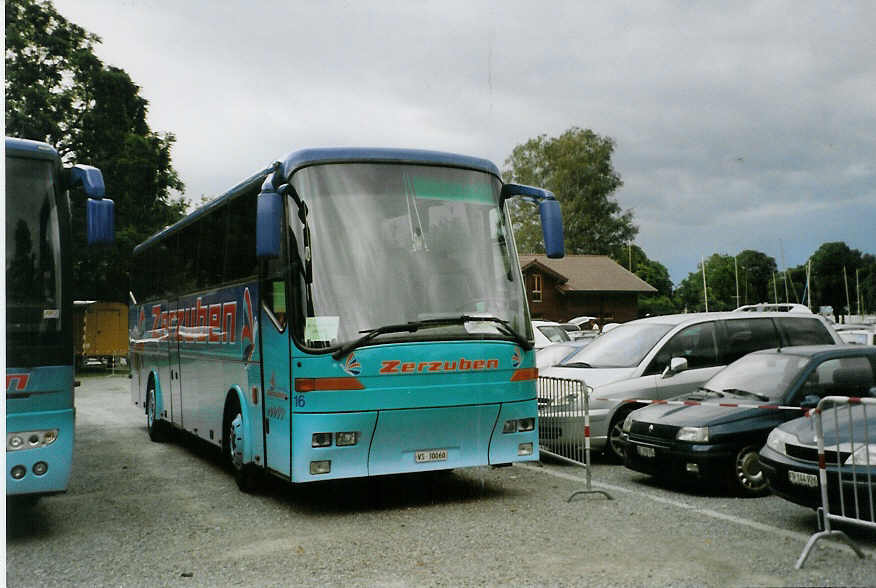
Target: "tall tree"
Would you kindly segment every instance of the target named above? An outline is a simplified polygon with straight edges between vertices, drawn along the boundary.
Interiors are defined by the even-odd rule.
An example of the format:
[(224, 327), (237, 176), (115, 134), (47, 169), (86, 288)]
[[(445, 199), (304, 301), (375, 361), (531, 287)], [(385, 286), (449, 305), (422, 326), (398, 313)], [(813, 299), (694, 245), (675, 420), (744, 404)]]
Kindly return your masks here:
[(613, 250), (611, 254), (612, 259), (625, 268), (631, 271), (640, 278), (657, 289), (657, 293), (647, 294), (640, 294), (638, 298), (639, 316), (666, 314), (677, 312), (677, 308), (672, 298), (673, 294), (673, 285), (667, 268), (659, 262), (649, 259), (643, 249), (637, 245), (631, 244)]
[(116, 243), (109, 248), (87, 250), (83, 224), (85, 196), (74, 191), (71, 195), (74, 233), (73, 295), (78, 298), (127, 301), (128, 281), (133, 247), (151, 234), (181, 217), (186, 205), (184, 200), (173, 198), (174, 191), (182, 191), (184, 187), (171, 163), (171, 150), (175, 139), (173, 135), (152, 132), (147, 123), (148, 101), (139, 94), (139, 88), (122, 69), (104, 66), (92, 50), (101, 39), (67, 20), (56, 11), (50, 2), (37, 0), (6, 0), (6, 134), (46, 141), (56, 146), (65, 160), (92, 164), (102, 169), (108, 196), (116, 201)]
[[(638, 232), (631, 210), (623, 211), (612, 195), (622, 184), (620, 176), (612, 166), (611, 158), (615, 143), (611, 138), (598, 135), (591, 130), (572, 127), (556, 138), (541, 135), (515, 147), (505, 163), (504, 175), (508, 181), (539, 186), (551, 190), (561, 204), (567, 253), (608, 254), (634, 238)], [(512, 217), (518, 249), (523, 252), (543, 252), (544, 248), (537, 216), (529, 205), (517, 199), (511, 202)]]
[[(845, 242), (829, 242), (821, 245), (811, 258), (812, 266), (812, 274), (813, 300), (817, 300), (819, 305), (832, 306), (835, 319), (839, 322), (839, 316), (855, 311), (856, 305), (854, 301), (854, 287), (856, 270), (864, 266), (864, 259), (860, 251), (849, 248)], [(847, 297), (847, 283), (848, 285), (848, 300)]]
[(740, 293), (739, 291), (740, 301), (738, 305), (765, 302), (773, 299), (772, 284), (777, 268), (775, 259), (762, 252), (754, 250), (743, 250), (736, 257), (736, 270), (738, 274)]

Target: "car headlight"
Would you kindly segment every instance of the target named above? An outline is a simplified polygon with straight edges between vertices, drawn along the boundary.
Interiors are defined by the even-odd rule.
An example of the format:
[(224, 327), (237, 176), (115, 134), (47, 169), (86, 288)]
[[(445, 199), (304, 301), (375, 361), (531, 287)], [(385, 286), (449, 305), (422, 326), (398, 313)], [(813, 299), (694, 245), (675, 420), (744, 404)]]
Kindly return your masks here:
[(775, 452), (785, 455), (787, 455), (786, 448), (786, 442), (795, 442), (796, 440), (795, 436), (778, 428), (774, 428), (770, 433), (767, 439), (766, 445)]
[(856, 451), (845, 460), (844, 465), (869, 465), (872, 467), (876, 466), (876, 444), (872, 443), (862, 445), (856, 449)]
[(631, 411), (626, 417), (624, 421), (622, 429), (624, 433), (629, 433), (633, 422), (633, 414)]
[(681, 441), (698, 442), (709, 442), (709, 427), (683, 427), (677, 432), (676, 439)]

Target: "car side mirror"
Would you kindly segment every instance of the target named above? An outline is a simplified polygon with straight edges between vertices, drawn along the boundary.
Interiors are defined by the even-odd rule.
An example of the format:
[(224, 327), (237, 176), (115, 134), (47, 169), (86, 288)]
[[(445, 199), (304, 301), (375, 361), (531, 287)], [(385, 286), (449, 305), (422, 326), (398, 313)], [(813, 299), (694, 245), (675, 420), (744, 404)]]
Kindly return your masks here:
[(665, 368), (662, 374), (662, 378), (667, 378), (688, 369), (688, 363), (686, 358), (678, 357), (673, 357), (670, 361), (670, 365)]
[(816, 408), (822, 397), (812, 394), (807, 394), (802, 400), (800, 404), (801, 408), (810, 409)]

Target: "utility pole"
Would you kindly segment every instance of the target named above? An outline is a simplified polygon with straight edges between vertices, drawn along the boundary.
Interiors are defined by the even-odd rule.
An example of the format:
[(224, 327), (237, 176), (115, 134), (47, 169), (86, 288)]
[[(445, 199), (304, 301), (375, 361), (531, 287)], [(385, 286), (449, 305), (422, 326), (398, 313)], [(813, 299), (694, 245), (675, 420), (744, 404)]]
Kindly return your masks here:
[(740, 305), (740, 298), (739, 287), (738, 270), (737, 259), (734, 255), (734, 269), (736, 285), (736, 295), (735, 297), (737, 302), (736, 305), (737, 309)]
[(704, 290), (705, 310), (707, 312), (709, 311), (708, 302), (707, 286), (705, 268), (705, 264), (704, 259), (701, 255), (701, 262), (703, 281)]

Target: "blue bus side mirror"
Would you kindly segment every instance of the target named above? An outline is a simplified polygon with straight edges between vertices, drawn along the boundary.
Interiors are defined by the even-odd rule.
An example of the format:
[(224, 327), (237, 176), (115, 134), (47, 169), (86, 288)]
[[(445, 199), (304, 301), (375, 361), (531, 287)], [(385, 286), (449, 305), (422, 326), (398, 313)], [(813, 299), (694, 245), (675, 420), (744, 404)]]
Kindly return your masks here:
[(541, 188), (517, 184), (504, 184), (501, 191), (501, 200), (503, 204), (506, 199), (515, 196), (522, 196), (525, 200), (538, 203), (546, 254), (550, 258), (564, 258), (564, 240), (561, 208), (553, 193)]
[(88, 165), (76, 164), (70, 170), (69, 189), (81, 186), (88, 197), (86, 204), (86, 229), (88, 245), (103, 244), (111, 244), (114, 239), (114, 201), (105, 198), (105, 185), (101, 171), (97, 168)]
[(70, 170), (70, 188), (82, 186), (85, 193), (89, 198), (93, 198), (99, 200), (105, 196), (105, 186), (101, 171), (97, 168), (80, 164), (76, 164)]
[(89, 198), (86, 203), (86, 218), (87, 240), (88, 245), (103, 244), (111, 244), (114, 240), (114, 203), (111, 199), (103, 198), (98, 200)]
[(280, 193), (273, 191), (265, 191), (263, 186), (263, 191), (259, 194), (257, 204), (256, 245), (258, 259), (276, 258), (280, 256), (281, 249), (283, 211), (283, 197)]
[(549, 258), (564, 258), (564, 239), (562, 217), (560, 205), (557, 200), (546, 200), (539, 202), (539, 210), (546, 253)]

